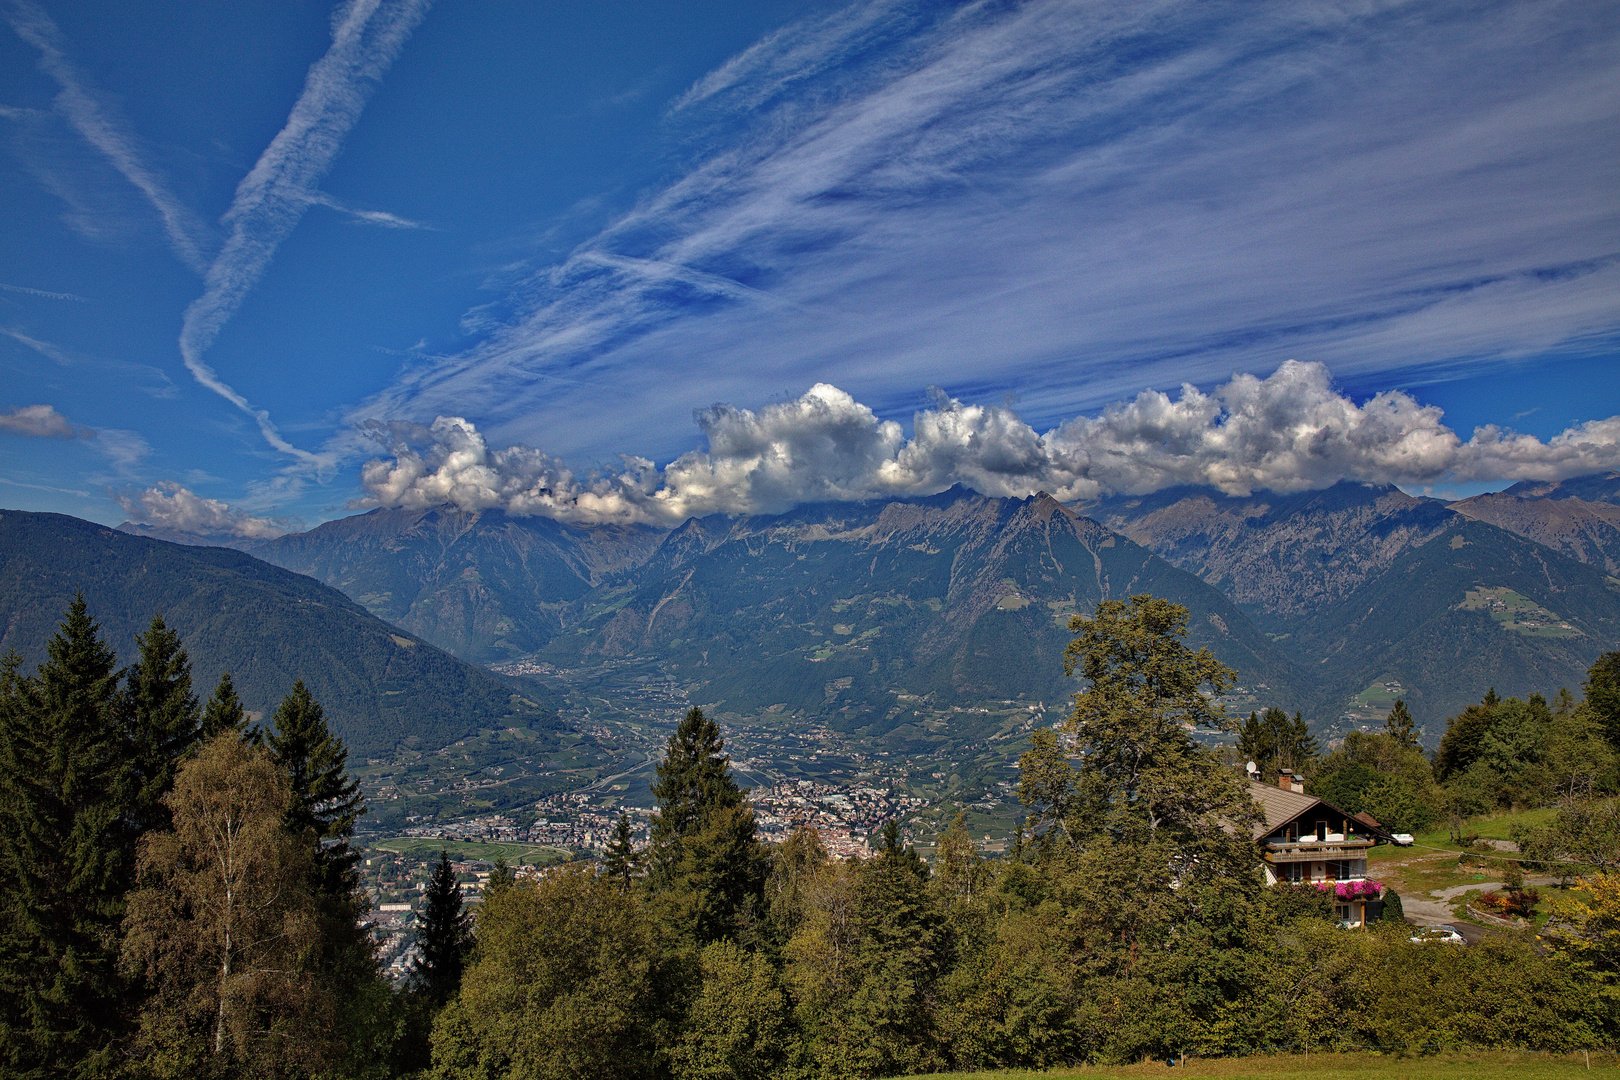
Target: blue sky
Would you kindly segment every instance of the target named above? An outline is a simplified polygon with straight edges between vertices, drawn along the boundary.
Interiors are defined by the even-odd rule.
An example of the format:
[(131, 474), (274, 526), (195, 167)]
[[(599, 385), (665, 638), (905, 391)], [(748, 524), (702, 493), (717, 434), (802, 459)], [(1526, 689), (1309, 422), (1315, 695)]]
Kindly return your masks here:
[(1620, 465), (1620, 13), (1609, 3), (771, 3), (444, 4), (410, 1), (142, 4), (0, 2), (0, 505), (257, 536), (373, 506), (453, 502), (584, 520), (677, 520), (689, 512), (776, 510), (800, 500), (927, 492), (960, 481), (997, 495), (1049, 489), (1069, 498), (1188, 482), (1289, 489), (1352, 477), (1453, 494)]

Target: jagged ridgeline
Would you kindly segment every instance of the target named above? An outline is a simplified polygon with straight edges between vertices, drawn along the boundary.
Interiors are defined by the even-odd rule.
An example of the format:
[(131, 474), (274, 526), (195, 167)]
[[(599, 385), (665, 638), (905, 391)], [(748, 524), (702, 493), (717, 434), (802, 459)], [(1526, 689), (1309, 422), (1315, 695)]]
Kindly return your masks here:
[(136, 655), (135, 639), (158, 610), (181, 636), (192, 659), (196, 692), (205, 698), (222, 671), (229, 671), (246, 708), (267, 715), (301, 677), (324, 706), (333, 728), (357, 755), (385, 753), (402, 742), (436, 749), (483, 728), (510, 726), (549, 728), (557, 721), (551, 692), (537, 684), (505, 680), (463, 662), (376, 617), (335, 589), (232, 550), (182, 546), (121, 532), (65, 515), (0, 510), (0, 649), (20, 652), (29, 671), (43, 658), (45, 646), (75, 592), (82, 591), (107, 640), (126, 664)]
[(659, 657), (671, 674), (690, 683), (693, 698), (743, 713), (777, 707), (823, 717), (837, 729), (876, 736), (920, 719), (921, 698), (936, 706), (990, 699), (1042, 700), (1060, 708), (1075, 688), (1061, 673), (1070, 617), (1091, 611), (1097, 600), (1150, 592), (1190, 608), (1190, 643), (1207, 646), (1248, 680), (1267, 683), (1286, 701), (1289, 681), (1287, 660), (1233, 603), (1199, 579), (1042, 494), (1024, 500), (990, 498), (955, 489), (925, 500), (809, 505), (776, 517), (693, 519), (671, 534), (643, 566), (581, 598), (578, 624), (552, 640), (542, 655), (562, 666), (623, 657)]

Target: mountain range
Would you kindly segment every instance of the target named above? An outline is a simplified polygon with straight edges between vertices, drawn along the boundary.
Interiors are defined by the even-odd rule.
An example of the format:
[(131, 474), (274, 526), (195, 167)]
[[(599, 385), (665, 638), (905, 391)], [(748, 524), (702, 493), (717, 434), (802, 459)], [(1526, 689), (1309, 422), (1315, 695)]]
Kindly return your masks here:
[(1436, 738), (1445, 717), (1493, 686), (1506, 696), (1577, 686), (1593, 659), (1620, 641), (1620, 583), (1611, 577), (1609, 519), (1620, 516), (1620, 473), (1557, 484), (1527, 484), (1459, 504), (1408, 495), (1393, 487), (1345, 482), (1313, 493), (1230, 496), (1208, 488), (1182, 488), (1064, 507), (1048, 496), (997, 500), (956, 488), (931, 498), (806, 505), (776, 516), (694, 518), (671, 532), (643, 527), (570, 525), (490, 511), (379, 509), (256, 546), (254, 555), (340, 587), (372, 611), (469, 660), (493, 664), (520, 658), (564, 675), (595, 664), (646, 663), (698, 699), (746, 713), (769, 709), (822, 719), (851, 733), (893, 730), (931, 710), (1023, 696), (1056, 705), (1074, 688), (1060, 671), (1068, 618), (1102, 598), (1149, 592), (1174, 598), (1192, 611), (1190, 638), (1236, 668), (1253, 704), (1302, 709), (1330, 734), (1356, 721), (1350, 705), (1371, 688), (1394, 686)]
[[(1058, 709), (1075, 687), (1061, 672), (1069, 619), (1102, 599), (1154, 592), (1190, 608), (1190, 639), (1237, 669), (1244, 690), (1231, 705), (1304, 710), (1318, 732), (1333, 735), (1403, 695), (1432, 742), (1448, 716), (1492, 686), (1504, 697), (1578, 686), (1595, 657), (1620, 645), (1620, 473), (1529, 484), (1451, 504), (1349, 481), (1314, 493), (1235, 495), (1192, 487), (1065, 506), (1048, 496), (999, 500), (958, 488), (928, 498), (803, 505), (781, 515), (695, 518), (674, 529), (580, 525), (454, 508), (374, 510), (238, 551), (172, 544), (56, 515), (0, 513), (0, 647), (17, 647), (32, 664), (74, 591), (84, 590), (122, 656), (159, 607), (188, 641), (203, 690), (229, 669), (252, 710), (269, 711), (295, 676), (311, 682), (357, 750), (387, 747), (411, 736), (437, 746), (506, 723), (545, 724), (579, 672), (629, 671), (736, 714), (812, 719), (855, 736), (937, 732), (941, 719), (988, 701), (1026, 701)], [(556, 691), (484, 669), (546, 673)]]
[(1554, 483), (1523, 481), (1500, 493), (1480, 495), (1451, 504), (1457, 513), (1504, 528), (1584, 562), (1604, 568), (1610, 574), (1620, 574), (1620, 473), (1611, 472)]
[(484, 729), (511, 726), (544, 730), (556, 725), (555, 695), (543, 686), (500, 676), (452, 656), (424, 639), (384, 622), (338, 590), (231, 549), (175, 545), (62, 515), (0, 510), (0, 650), (17, 651), (27, 672), (44, 658), (47, 643), (73, 597), (81, 592), (123, 664), (134, 662), (137, 636), (158, 612), (181, 637), (192, 661), (195, 692), (204, 699), (227, 670), (246, 709), (266, 717), (297, 680), (302, 678), (322, 704), (334, 728), (356, 756), (385, 754), (402, 746), (437, 749)]

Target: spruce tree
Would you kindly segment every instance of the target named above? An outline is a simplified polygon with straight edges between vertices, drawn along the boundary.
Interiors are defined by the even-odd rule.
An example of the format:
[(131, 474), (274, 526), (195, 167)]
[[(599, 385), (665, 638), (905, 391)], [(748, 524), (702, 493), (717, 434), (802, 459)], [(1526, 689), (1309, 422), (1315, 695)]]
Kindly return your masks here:
[(615, 827), (614, 836), (603, 856), (603, 874), (615, 882), (622, 891), (629, 891), (641, 861), (640, 853), (635, 850), (630, 823), (627, 815), (622, 813)]
[(465, 957), (470, 945), (470, 920), (464, 911), (459, 882), (446, 852), (442, 852), (428, 885), (417, 939), (421, 954), (413, 966), (413, 976), (417, 984), (432, 1000), (442, 1003), (454, 995), (460, 985)]
[(694, 706), (669, 739), (665, 760), (659, 765), (652, 789), (658, 800), (649, 855), (649, 886), (655, 894), (661, 894), (661, 908), (677, 933), (697, 945), (740, 935), (761, 901), (767, 865), (757, 840), (755, 815), (732, 777), (717, 726)]
[(263, 736), (274, 762), (287, 772), (292, 797), (287, 824), (294, 835), (311, 834), (319, 848), (325, 891), (335, 895), (353, 890), (349, 879), (359, 857), (348, 844), (356, 821), (365, 809), (356, 781), (346, 773), (346, 747), (328, 728), (322, 708), (299, 679), (274, 713), (270, 730)]
[(0, 1072), (19, 1075), (96, 1070), (107, 1062), (120, 1023), (123, 987), (116, 971), (119, 927), (133, 868), (132, 820), (138, 789), (125, 736), (125, 704), (115, 659), (79, 596), (72, 603), (35, 677), (20, 677), (15, 653), (0, 668), (0, 932)]
[(172, 790), (177, 763), (195, 747), (198, 735), (199, 712), (197, 699), (192, 692), (191, 664), (179, 637), (157, 614), (144, 634), (136, 636), (140, 656), (127, 675), (128, 720), (132, 762), (139, 782), (134, 824), (137, 832), (169, 827), (170, 812), (161, 800)]
[(503, 855), (498, 855), (492, 872), (485, 886), (484, 895), (486, 902), (490, 899), (501, 895), (515, 884), (516, 877), (514, 871), (507, 863)]
[(356, 866), (359, 857), (350, 844), (355, 822), (365, 809), (356, 781), (347, 774), (345, 744), (328, 730), (323, 710), (300, 679), (278, 707), (262, 740), (273, 761), (287, 776), (290, 799), (285, 821), (288, 830), (311, 854), (310, 885), (319, 910), (317, 945), (302, 957), (305, 972), (330, 991), (341, 1008), (333, 1023), (359, 1039), (368, 997), (363, 987), (376, 987), (380, 978), (375, 954), (359, 920), (369, 907)]
[(1395, 739), (1403, 747), (1416, 748), (1418, 744), (1415, 732), (1415, 723), (1403, 699), (1397, 699), (1386, 719), (1385, 733)]
[(855, 885), (855, 920), (859, 933), (856, 983), (843, 1019), (849, 1056), (866, 1075), (892, 1075), (941, 1067), (936, 1041), (932, 1036), (929, 1004), (945, 961), (946, 927), (938, 899), (928, 887), (930, 871), (913, 847), (902, 843), (897, 822), (891, 818), (884, 826), (874, 859), (859, 870)]
[(705, 717), (701, 708), (692, 707), (668, 741), (665, 760), (657, 766), (652, 791), (658, 801), (658, 812), (653, 821), (652, 840), (655, 853), (666, 854), (674, 839), (696, 834), (714, 810), (741, 806), (744, 802), (743, 792), (733, 780), (717, 724)]
[(206, 743), (227, 730), (245, 735), (248, 721), (246, 713), (234, 689), (234, 685), (229, 672), (224, 672), (203, 712), (199, 742)]

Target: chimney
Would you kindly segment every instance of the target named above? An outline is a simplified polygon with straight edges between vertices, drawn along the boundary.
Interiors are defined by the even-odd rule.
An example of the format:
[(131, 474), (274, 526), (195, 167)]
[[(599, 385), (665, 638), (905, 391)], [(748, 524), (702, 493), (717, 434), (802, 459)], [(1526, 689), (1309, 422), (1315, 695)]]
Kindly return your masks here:
[(1278, 786), (1284, 790), (1292, 790), (1292, 776), (1289, 772), (1284, 772), (1279, 775)]

